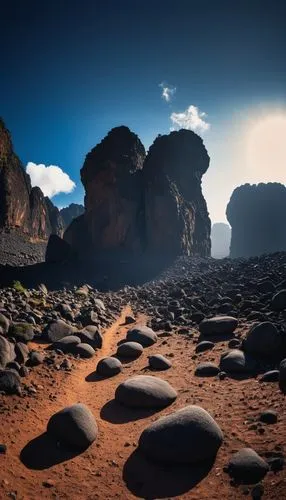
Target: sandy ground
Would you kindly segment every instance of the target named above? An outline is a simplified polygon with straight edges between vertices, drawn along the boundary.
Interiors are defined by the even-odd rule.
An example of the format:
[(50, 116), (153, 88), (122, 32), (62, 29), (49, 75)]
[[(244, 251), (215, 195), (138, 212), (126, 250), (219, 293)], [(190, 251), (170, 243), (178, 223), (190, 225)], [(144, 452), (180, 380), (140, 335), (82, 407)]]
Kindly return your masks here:
[[(181, 334), (161, 338), (154, 346), (147, 348), (139, 359), (125, 364), (122, 373), (110, 379), (98, 380), (94, 373), (97, 362), (100, 358), (116, 353), (117, 343), (126, 336), (126, 326), (121, 326), (126, 315), (132, 311), (126, 307), (117, 322), (104, 333), (104, 346), (92, 360), (75, 361), (76, 367), (70, 373), (59, 371), (44, 365), (33, 369), (25, 382), (36, 387), (37, 391), (33, 396), (22, 398), (15, 396), (0, 396), (0, 443), (7, 444), (7, 453), (0, 456), (0, 498), (31, 499), (44, 498), (90, 500), (97, 499), (166, 498), (193, 499), (237, 499), (250, 497), (251, 487), (232, 487), (228, 476), (223, 469), (232, 453), (246, 446), (252, 447), (261, 455), (268, 451), (285, 452), (286, 422), (286, 399), (279, 391), (277, 383), (260, 384), (257, 379), (234, 380), (229, 378), (220, 381), (216, 378), (198, 378), (194, 376), (194, 370), (199, 361), (218, 361), (228, 342), (219, 342), (212, 351), (195, 355), (195, 343)], [(147, 425), (161, 416), (183, 407), (188, 404), (197, 404), (209, 411), (224, 431), (225, 439), (211, 470), (189, 467), (169, 467), (148, 463), (136, 450), (139, 436)], [(171, 358), (173, 365), (169, 371), (153, 373), (168, 381), (178, 392), (178, 397), (174, 404), (161, 411), (138, 411), (124, 409), (114, 402), (114, 395), (117, 385), (128, 377), (137, 374), (151, 374), (147, 368), (148, 355), (159, 353)], [(47, 422), (51, 415), (66, 406), (77, 402), (86, 403), (95, 415), (99, 428), (99, 436), (90, 448), (79, 455), (55, 448), (45, 434)], [(265, 491), (263, 498), (275, 500), (286, 498), (286, 471), (275, 473), (269, 472), (263, 482)], [(279, 416), (278, 423), (273, 425), (260, 425), (254, 430), (250, 419), (256, 419), (260, 412), (268, 408), (276, 409)], [(137, 318), (139, 324), (147, 319), (142, 316)]]

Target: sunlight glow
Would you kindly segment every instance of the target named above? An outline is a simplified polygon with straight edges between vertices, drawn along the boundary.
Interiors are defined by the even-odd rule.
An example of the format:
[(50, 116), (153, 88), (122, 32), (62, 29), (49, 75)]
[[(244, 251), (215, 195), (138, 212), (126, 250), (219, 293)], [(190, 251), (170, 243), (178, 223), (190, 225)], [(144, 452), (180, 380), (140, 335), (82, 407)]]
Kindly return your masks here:
[(258, 121), (252, 123), (247, 135), (247, 141), (246, 156), (248, 175), (252, 182), (277, 182), (286, 183), (286, 112), (282, 112), (266, 116)]

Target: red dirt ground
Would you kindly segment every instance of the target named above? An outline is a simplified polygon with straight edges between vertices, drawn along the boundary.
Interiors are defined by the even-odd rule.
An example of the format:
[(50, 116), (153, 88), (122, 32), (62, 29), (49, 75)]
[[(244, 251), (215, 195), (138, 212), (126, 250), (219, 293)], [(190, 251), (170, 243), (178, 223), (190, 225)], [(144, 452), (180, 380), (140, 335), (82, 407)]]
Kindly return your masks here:
[[(31, 500), (43, 498), (89, 500), (99, 499), (170, 498), (201, 500), (240, 499), (250, 497), (251, 487), (232, 487), (228, 476), (223, 469), (232, 453), (246, 446), (252, 447), (260, 454), (270, 451), (285, 451), (286, 421), (286, 400), (279, 390), (277, 383), (260, 384), (257, 379), (238, 380), (194, 377), (194, 370), (199, 361), (218, 361), (222, 352), (227, 349), (227, 342), (218, 342), (213, 350), (194, 356), (195, 346), (193, 341), (179, 334), (160, 338), (157, 344), (145, 350), (140, 358), (125, 365), (122, 373), (110, 379), (99, 380), (90, 375), (92, 382), (85, 379), (94, 371), (98, 360), (115, 352), (118, 341), (125, 337), (127, 327), (121, 326), (126, 315), (132, 313), (128, 306), (114, 325), (105, 332), (103, 348), (96, 353), (96, 357), (90, 360), (75, 361), (75, 367), (70, 373), (59, 371), (44, 365), (32, 370), (25, 382), (36, 387), (37, 391), (35, 395), (23, 398), (15, 396), (0, 396), (0, 443), (7, 444), (7, 453), (0, 456), (0, 499), (11, 498)], [(135, 452), (140, 434), (147, 425), (161, 416), (183, 407), (188, 404), (200, 405), (212, 414), (225, 433), (224, 442), (210, 471), (185, 467), (168, 467), (149, 463)], [(170, 371), (151, 373), (167, 380), (178, 392), (178, 398), (170, 407), (158, 412), (136, 411), (120, 408), (113, 401), (116, 386), (128, 377), (137, 374), (150, 374), (149, 370), (144, 370), (148, 363), (147, 355), (159, 353), (171, 358), (173, 365)], [(85, 403), (94, 412), (99, 428), (99, 436), (90, 448), (80, 454), (59, 453), (52, 449), (44, 434), (47, 423), (51, 415), (62, 408), (76, 402)], [(263, 482), (265, 491), (263, 498), (274, 500), (286, 498), (286, 471), (275, 473), (269, 472)], [(262, 425), (252, 430), (249, 418), (256, 418), (261, 411), (271, 408), (278, 411), (278, 423), (273, 425)], [(139, 324), (147, 319), (142, 316), (137, 318)]]

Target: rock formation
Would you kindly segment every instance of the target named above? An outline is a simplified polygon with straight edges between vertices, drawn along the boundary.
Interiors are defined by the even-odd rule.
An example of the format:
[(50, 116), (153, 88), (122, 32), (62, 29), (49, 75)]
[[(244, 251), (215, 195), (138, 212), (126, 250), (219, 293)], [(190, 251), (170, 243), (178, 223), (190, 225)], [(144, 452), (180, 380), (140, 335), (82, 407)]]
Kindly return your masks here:
[(209, 164), (209, 157), (201, 138), (192, 131), (181, 130), (164, 136), (159, 136), (151, 146), (143, 168), (145, 191), (145, 212), (146, 242), (148, 250), (155, 253), (168, 253), (176, 255), (181, 254), (208, 256), (210, 252), (210, 221), (205, 200), (201, 190), (201, 178), (208, 168)]
[(231, 229), (229, 225), (224, 223), (213, 223), (211, 231), (211, 253), (212, 257), (221, 259), (228, 256), (230, 249), (231, 233)]
[(154, 142), (146, 159), (144, 147), (137, 136), (126, 127), (122, 126), (111, 130), (105, 138), (87, 156), (81, 171), (81, 178), (86, 191), (84, 214), (73, 220), (65, 233), (64, 238), (80, 254), (97, 256), (101, 254), (129, 254), (148, 253), (154, 255), (170, 255), (175, 256), (181, 254), (208, 256), (210, 252), (210, 220), (208, 216), (207, 207), (201, 191), (201, 179), (209, 164), (209, 157), (200, 137), (190, 131), (184, 130), (173, 132), (167, 136), (159, 136)]
[(0, 230), (13, 230), (18, 229), (23, 233), (34, 239), (47, 239), (52, 232), (61, 236), (63, 232), (63, 226), (59, 211), (48, 198), (45, 198), (39, 187), (31, 187), (30, 177), (24, 170), (19, 158), (14, 153), (10, 135), (3, 122), (0, 118)]
[(286, 187), (278, 183), (271, 183), (265, 184), (261, 183), (256, 185), (245, 184), (235, 189), (228, 204), (226, 213), (228, 221), (232, 227), (232, 234), (230, 252), (230, 257), (252, 256), (286, 250)]
[(80, 204), (71, 203), (69, 206), (65, 207), (60, 210), (60, 214), (63, 220), (65, 230), (69, 226), (73, 219), (74, 219), (80, 216), (84, 213), (84, 206)]

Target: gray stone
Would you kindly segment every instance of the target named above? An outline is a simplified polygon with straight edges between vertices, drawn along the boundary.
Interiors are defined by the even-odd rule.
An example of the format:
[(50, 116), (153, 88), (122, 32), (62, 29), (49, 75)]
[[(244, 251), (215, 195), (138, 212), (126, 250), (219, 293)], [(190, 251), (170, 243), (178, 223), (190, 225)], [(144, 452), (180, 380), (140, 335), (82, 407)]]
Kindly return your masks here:
[(282, 289), (284, 290), (281, 290), (274, 295), (272, 299), (271, 304), (272, 309), (276, 311), (280, 311), (286, 309), (286, 289)]
[(27, 345), (23, 343), (19, 342), (15, 344), (15, 348), (16, 360), (19, 364), (25, 364), (28, 359), (29, 355), (29, 349)]
[(221, 355), (220, 363), (220, 367), (222, 371), (233, 373), (243, 373), (247, 371), (246, 361), (244, 352), (238, 349), (233, 349)]
[(81, 339), (77, 336), (73, 335), (69, 335), (57, 341), (52, 344), (52, 348), (61, 350), (64, 353), (74, 353), (75, 351), (76, 346), (81, 343)]
[(90, 345), (94, 348), (101, 348), (103, 343), (103, 338), (97, 327), (93, 325), (89, 325), (82, 330), (78, 332), (77, 333), (77, 334), (81, 340), (81, 342), (86, 343)]
[(98, 434), (98, 428), (94, 416), (86, 405), (79, 403), (65, 408), (52, 416), (49, 421), (47, 427), (47, 432), (59, 441), (75, 449), (85, 449), (93, 442), (94, 442)]
[(229, 316), (216, 316), (211, 318), (203, 320), (199, 325), (199, 331), (204, 335), (219, 335), (219, 334), (223, 335), (232, 334), (236, 328), (238, 324), (238, 320), (236, 318)]
[(271, 370), (266, 372), (261, 376), (260, 381), (261, 382), (278, 382), (279, 378), (279, 370)]
[(205, 352), (205, 351), (213, 349), (215, 345), (213, 342), (209, 341), (202, 341), (198, 343), (195, 350), (197, 354), (198, 353)]
[(117, 351), (117, 355), (124, 358), (136, 358), (140, 356), (143, 352), (143, 348), (142, 345), (137, 342), (126, 342), (118, 346)]
[(177, 397), (177, 393), (169, 383), (157, 377), (143, 375), (140, 375), (129, 378), (118, 386), (115, 393), (115, 399), (122, 404), (129, 407), (142, 408), (163, 408), (171, 404)]
[(51, 322), (50, 322), (45, 329), (44, 332), (50, 342), (55, 342), (67, 336), (72, 335), (76, 332), (76, 329), (62, 320), (56, 320)]
[(0, 335), (0, 370), (1, 368), (5, 368), (6, 364), (10, 362), (15, 360), (16, 357), (15, 352), (14, 345), (11, 343), (4, 337)]
[(9, 329), (10, 322), (1, 312), (0, 315), (0, 328), (2, 329), (2, 333), (5, 335), (6, 335)]
[(32, 325), (28, 323), (11, 323), (9, 328), (9, 332), (8, 333), (9, 337), (14, 337), (17, 341), (22, 342), (27, 342), (33, 340), (34, 336), (34, 331)]
[(191, 405), (179, 410), (167, 416), (162, 417), (144, 430), (139, 439), (139, 446), (143, 453), (149, 458), (160, 461), (170, 463), (187, 463), (196, 464), (211, 459), (215, 457), (223, 441), (223, 434), (219, 426), (207, 411), (200, 407)]
[(204, 377), (210, 377), (215, 376), (220, 372), (219, 367), (218, 367), (212, 362), (202, 362), (196, 367), (195, 372), (195, 376)]
[(117, 358), (113, 357), (108, 357), (103, 359), (102, 359), (98, 362), (97, 366), (96, 371), (99, 375), (106, 377), (110, 377), (115, 375), (121, 372), (122, 370), (122, 365), (120, 361)]
[(138, 342), (140, 344), (144, 347), (147, 347), (153, 345), (157, 340), (157, 336), (155, 332), (150, 328), (146, 326), (139, 326), (137, 327), (129, 330), (126, 337), (128, 341)]
[(5, 394), (16, 394), (21, 395), (21, 383), (20, 378), (17, 372), (13, 370), (7, 370), (9, 369), (5, 370), (1, 370), (0, 373), (0, 393), (2, 392)]
[(84, 343), (80, 343), (75, 346), (74, 353), (75, 355), (79, 355), (82, 358), (87, 358), (85, 359), (92, 358), (95, 354), (95, 350), (88, 344)]
[(172, 363), (166, 358), (162, 355), (160, 354), (156, 354), (148, 357), (150, 358), (148, 359), (150, 368), (156, 370), (165, 370), (169, 369), (172, 365)]
[(270, 322), (262, 322), (264, 323), (255, 324), (249, 331), (244, 342), (243, 347), (246, 352), (254, 355), (255, 356), (268, 358), (274, 357), (280, 354), (282, 346), (282, 339), (280, 334), (274, 324)]
[(269, 467), (266, 461), (256, 453), (253, 449), (249, 448), (243, 448), (232, 456), (229, 462), (228, 467), (228, 473), (236, 482), (244, 484), (254, 484), (262, 480), (269, 470)]
[(29, 358), (28, 362), (27, 362), (29, 366), (37, 366), (43, 363), (44, 359), (44, 355), (41, 353), (37, 351), (33, 351), (29, 353)]

